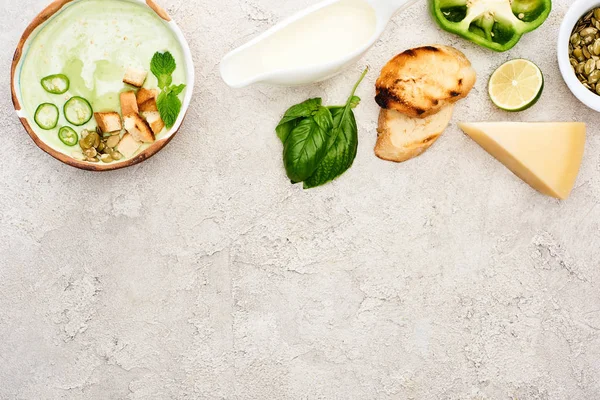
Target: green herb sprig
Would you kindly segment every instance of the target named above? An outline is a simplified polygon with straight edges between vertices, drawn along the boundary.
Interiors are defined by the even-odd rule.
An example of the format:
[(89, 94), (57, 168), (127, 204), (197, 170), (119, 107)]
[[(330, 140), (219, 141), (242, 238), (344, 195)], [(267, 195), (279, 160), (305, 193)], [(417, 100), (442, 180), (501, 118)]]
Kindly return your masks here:
[(172, 75), (176, 68), (176, 63), (174, 58), (169, 51), (162, 53), (159, 52), (155, 53), (151, 61), (151, 70), (158, 80), (158, 85), (161, 91), (157, 99), (157, 107), (166, 127), (171, 128), (176, 122), (182, 107), (182, 103), (178, 96), (182, 93), (186, 86), (185, 84), (176, 85), (172, 85)]
[(367, 67), (355, 85), (349, 98), (344, 106), (334, 106), (328, 107), (322, 106), (322, 98), (313, 98), (289, 108), (276, 128), (276, 133), (284, 145), (283, 158), (284, 164), (288, 178), (294, 183), (303, 182), (305, 189), (321, 186), (337, 178), (347, 171), (352, 165), (356, 156), (358, 147), (358, 129), (353, 110), (359, 105), (361, 99), (354, 94), (368, 71)]

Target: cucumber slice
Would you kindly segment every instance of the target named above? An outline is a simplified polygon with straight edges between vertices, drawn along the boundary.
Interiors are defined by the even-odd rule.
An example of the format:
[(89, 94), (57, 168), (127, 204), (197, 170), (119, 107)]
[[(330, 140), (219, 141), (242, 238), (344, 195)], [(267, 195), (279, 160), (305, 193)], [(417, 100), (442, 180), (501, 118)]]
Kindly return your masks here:
[(62, 126), (58, 132), (58, 136), (62, 143), (66, 145), (71, 147), (76, 145), (78, 142), (78, 135), (72, 128), (67, 126)]
[(89, 102), (85, 99), (79, 96), (75, 96), (68, 100), (65, 104), (63, 109), (65, 117), (69, 123), (76, 126), (80, 126), (85, 124), (91, 119), (93, 115), (93, 111), (91, 106)]
[(41, 128), (45, 130), (50, 130), (55, 128), (58, 122), (59, 115), (59, 111), (57, 107), (53, 104), (49, 103), (44, 103), (39, 105), (34, 115), (34, 119), (37, 125)]
[(44, 89), (48, 92), (52, 94), (63, 94), (69, 90), (70, 84), (68, 77), (62, 74), (51, 75), (46, 77), (41, 80), (41, 84)]

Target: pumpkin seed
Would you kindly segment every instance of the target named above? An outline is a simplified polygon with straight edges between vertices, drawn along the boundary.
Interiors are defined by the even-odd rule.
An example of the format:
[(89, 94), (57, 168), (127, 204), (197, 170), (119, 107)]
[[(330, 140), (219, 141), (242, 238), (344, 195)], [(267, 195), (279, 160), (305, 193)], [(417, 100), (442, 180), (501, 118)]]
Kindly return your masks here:
[(84, 153), (88, 158), (92, 158), (96, 156), (97, 154), (97, 150), (94, 148), (90, 148), (86, 150), (85, 149)]
[(582, 48), (582, 52), (584, 57), (586, 60), (591, 58), (591, 54), (589, 50), (588, 46), (586, 46)]
[(573, 68), (576, 68), (578, 64), (578, 61), (574, 58), (570, 58), (570, 62)]
[(596, 63), (595, 61), (590, 59), (585, 64), (584, 69), (584, 73), (587, 77), (588, 76), (596, 69)]
[(592, 52), (594, 55), (599, 56), (600, 54), (600, 39), (596, 39), (593, 45), (592, 46)]
[(116, 161), (120, 160), (123, 156), (120, 152), (116, 151), (114, 151), (111, 155), (114, 160)]
[(110, 154), (102, 154), (104, 155), (100, 156), (100, 160), (105, 163), (109, 163), (113, 161), (113, 160)]
[[(117, 146), (120, 141), (120, 136), (112, 136), (106, 140), (106, 146), (109, 148), (113, 148)], [(577, 62), (576, 59), (575, 62)]]
[(87, 149), (91, 148), (91, 144), (90, 144), (85, 140), (83, 139), (79, 141), (80, 148), (83, 150), (87, 150)]
[(583, 37), (587, 37), (592, 36), (598, 33), (598, 30), (594, 27), (587, 27), (580, 32), (580, 36)]
[(588, 78), (588, 83), (591, 84), (596, 84), (599, 80), (600, 82), (600, 70), (597, 69), (591, 73)]
[(600, 6), (589, 11), (579, 19), (573, 30), (569, 39), (568, 47), (569, 61), (578, 79), (583, 86), (597, 94), (600, 95)]

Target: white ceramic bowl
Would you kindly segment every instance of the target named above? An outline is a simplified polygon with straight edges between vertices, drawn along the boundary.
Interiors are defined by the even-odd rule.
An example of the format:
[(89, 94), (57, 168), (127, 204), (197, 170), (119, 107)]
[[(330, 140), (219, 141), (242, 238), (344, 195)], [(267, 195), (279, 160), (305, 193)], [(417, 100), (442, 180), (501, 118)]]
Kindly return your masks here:
[(565, 16), (560, 28), (557, 49), (559, 67), (564, 80), (573, 94), (584, 104), (595, 111), (600, 111), (600, 97), (583, 86), (576, 76), (569, 60), (568, 48), (571, 35), (573, 30), (579, 19), (592, 9), (600, 6), (600, 0), (577, 0), (572, 5)]
[(166, 146), (173, 138), (181, 127), (192, 98), (195, 80), (193, 62), (189, 46), (179, 27), (161, 7), (153, 0), (114, 0), (138, 3), (142, 7), (147, 7), (159, 16), (157, 20), (173, 32), (183, 51), (186, 82), (187, 87), (180, 114), (174, 126), (164, 133), (153, 143), (132, 158), (106, 164), (102, 163), (90, 163), (82, 161), (54, 148), (48, 143), (46, 138), (37, 134), (31, 127), (32, 116), (28, 114), (22, 106), (22, 94), (19, 80), (20, 66), (22, 59), (26, 57), (27, 50), (36, 34), (63, 8), (84, 0), (54, 0), (32, 21), (23, 34), (15, 52), (11, 70), (11, 88), (14, 107), (25, 129), (37, 145), (44, 151), (60, 161), (77, 168), (94, 171), (104, 171), (120, 169), (134, 165), (146, 160)]

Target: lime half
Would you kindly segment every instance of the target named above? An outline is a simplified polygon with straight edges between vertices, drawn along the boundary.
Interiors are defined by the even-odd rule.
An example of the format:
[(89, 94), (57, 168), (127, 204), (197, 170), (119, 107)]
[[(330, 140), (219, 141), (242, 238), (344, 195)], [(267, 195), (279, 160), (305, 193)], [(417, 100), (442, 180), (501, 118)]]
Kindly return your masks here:
[(490, 79), (489, 84), (489, 94), (490, 98), (495, 105), (503, 110), (513, 112), (526, 110), (535, 104), (539, 99), (543, 91), (544, 83), (543, 75), (540, 69), (532, 62), (524, 59), (516, 59), (507, 62), (494, 71)]

